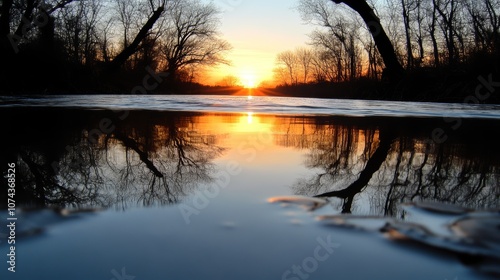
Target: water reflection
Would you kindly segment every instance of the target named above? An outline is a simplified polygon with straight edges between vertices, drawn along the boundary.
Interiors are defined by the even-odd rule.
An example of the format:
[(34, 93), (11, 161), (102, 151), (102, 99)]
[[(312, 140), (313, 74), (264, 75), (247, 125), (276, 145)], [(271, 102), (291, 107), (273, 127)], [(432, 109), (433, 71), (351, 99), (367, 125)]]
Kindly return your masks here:
[(175, 203), (212, 183), (222, 161), (236, 160), (244, 169), (247, 162), (236, 157), (229, 152), (241, 148), (241, 143), (262, 133), (270, 134), (272, 141), (258, 144), (270, 149), (287, 148), (304, 155), (300, 161), (291, 158), (275, 159), (263, 152), (258, 155), (264, 161), (280, 162), (269, 169), (256, 171), (252, 176), (267, 177), (277, 176), (275, 170), (286, 170), (296, 165), (304, 165), (308, 170), (306, 174), (286, 174), (295, 178), (289, 194), (331, 197), (332, 205), (342, 213), (365, 212), (401, 217), (405, 214), (397, 207), (402, 201), (429, 200), (453, 203), (472, 208), (498, 207), (499, 183), (500, 149), (491, 132), (500, 128), (500, 122), (491, 120), (461, 120), (459, 127), (450, 127), (446, 132), (446, 140), (439, 144), (430, 140), (437, 126), (450, 124), (440, 119), (378, 118), (355, 118), (324, 116), (300, 116), (258, 115), (250, 113), (234, 114), (140, 111), (122, 112), (61, 109), (13, 109), (0, 110), (2, 119), (11, 119), (1, 144), (7, 152), (1, 162), (16, 161), (18, 170), (17, 198), (25, 205), (73, 207), (125, 207)]
[(10, 148), (11, 158), (18, 158), (18, 176), (17, 195), (25, 205), (73, 207), (108, 207), (114, 205), (122, 208), (135, 205), (148, 205), (174, 203), (194, 190), (199, 183), (209, 183), (212, 179), (211, 174), (214, 169), (213, 159), (222, 153), (224, 149), (216, 144), (220, 135), (209, 134), (196, 129), (198, 115), (169, 113), (161, 114), (150, 114), (146, 112), (118, 112), (55, 110), (37, 110), (28, 115), (37, 117), (27, 119), (25, 113), (14, 111), (10, 114), (17, 123), (11, 126), (11, 136), (3, 146)]
[(333, 197), (341, 200), (339, 207), (342, 213), (351, 213), (355, 207), (357, 197), (366, 194), (362, 199), (363, 203), (369, 203), (369, 214), (405, 217), (397, 206), (402, 202), (411, 201), (437, 201), (451, 203), (477, 209), (498, 207), (500, 150), (490, 131), (498, 130), (498, 123), (472, 120), (465, 121), (440, 144), (430, 139), (439, 123), (435, 120), (411, 119), (359, 120), (344, 119), (327, 120), (303, 125), (303, 134), (284, 135), (278, 142), (308, 150), (305, 165), (311, 169), (317, 170), (314, 175), (298, 179), (296, 184), (292, 187), (296, 194), (321, 197)]

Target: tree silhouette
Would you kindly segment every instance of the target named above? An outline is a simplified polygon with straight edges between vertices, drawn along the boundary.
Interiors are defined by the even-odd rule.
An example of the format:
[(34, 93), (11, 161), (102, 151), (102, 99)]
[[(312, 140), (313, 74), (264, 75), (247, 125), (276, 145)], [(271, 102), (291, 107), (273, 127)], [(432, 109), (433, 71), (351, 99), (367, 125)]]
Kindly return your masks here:
[(170, 75), (171, 79), (175, 78), (177, 74), (183, 67), (203, 65), (214, 65), (227, 62), (222, 55), (231, 48), (228, 42), (218, 37), (217, 24), (218, 26), (218, 11), (212, 3), (208, 4), (204, 4), (198, 1), (188, 0), (190, 1), (176, 1), (168, 12), (169, 23), (165, 27), (166, 36), (162, 41), (162, 53), (166, 62), (166, 70)]
[(384, 61), (386, 68), (385, 76), (393, 82), (398, 80), (402, 77), (404, 70), (399, 62), (391, 42), (380, 22), (380, 19), (375, 14), (373, 10), (365, 0), (331, 0), (337, 4), (343, 3), (357, 12), (361, 17), (367, 26)]
[(110, 66), (111, 71), (114, 71), (124, 64), (128, 58), (138, 51), (139, 44), (145, 39), (147, 38), (149, 32), (153, 27), (163, 13), (165, 8), (165, 0), (161, 2), (158, 8), (156, 8), (147, 21), (139, 31), (130, 45), (125, 46), (123, 50), (110, 62)]
[[(58, 110), (51, 112), (34, 110), (39, 113), (44, 112), (39, 118), (23, 123), (22, 130), (15, 133), (18, 127), (9, 128), (13, 136), (5, 144), (12, 148), (12, 158), (16, 159), (19, 178), (16, 191), (20, 206), (50, 206), (83, 208), (88, 207), (114, 207), (125, 208), (132, 204), (152, 205), (174, 203), (197, 188), (200, 183), (209, 184), (213, 180), (212, 175), (217, 169), (211, 161), (224, 150), (217, 146), (217, 135), (212, 135), (191, 126), (192, 119), (196, 118), (196, 114), (184, 113), (166, 113), (150, 114), (142, 112), (133, 112), (130, 117), (123, 121), (113, 112), (68, 111)], [(97, 129), (104, 119), (113, 128), (107, 133)], [(51, 135), (50, 139), (38, 139), (48, 131)], [(19, 117), (19, 110), (10, 113)]]
[[(280, 144), (309, 150), (305, 163), (307, 167), (316, 171), (314, 175), (298, 179), (292, 188), (295, 193), (301, 195), (338, 198), (342, 201), (341, 213), (351, 213), (356, 206), (356, 198), (363, 197), (364, 202), (370, 202), (372, 212), (389, 216), (404, 215), (398, 207), (401, 202), (424, 200), (438, 201), (456, 204), (471, 208), (498, 207), (498, 186), (499, 163), (495, 156), (499, 151), (493, 140), (487, 140), (488, 131), (487, 127), (495, 124), (491, 122), (480, 126), (475, 121), (461, 127), (462, 131), (456, 135), (451, 135), (447, 141), (440, 144), (426, 138), (434, 128), (432, 121), (420, 120), (404, 120), (413, 129), (403, 128), (400, 120), (379, 120), (384, 126), (375, 125), (368, 120), (355, 122), (336, 117), (333, 121), (316, 119), (314, 125), (307, 125), (310, 121), (305, 121), (304, 135), (284, 135), (288, 139), (302, 139), (298, 141), (286, 141), (280, 140)], [(290, 127), (287, 131), (300, 131)]]

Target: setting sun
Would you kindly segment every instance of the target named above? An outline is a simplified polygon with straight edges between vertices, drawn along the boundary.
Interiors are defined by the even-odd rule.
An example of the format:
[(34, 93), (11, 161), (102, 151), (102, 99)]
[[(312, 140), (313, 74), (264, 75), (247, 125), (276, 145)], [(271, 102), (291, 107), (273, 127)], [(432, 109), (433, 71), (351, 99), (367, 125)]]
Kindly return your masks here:
[(243, 71), (240, 75), (240, 79), (242, 86), (244, 86), (246, 88), (255, 88), (257, 84), (255, 73), (247, 71)]
[(241, 76), (241, 83), (242, 83), (244, 87), (249, 88), (254, 88), (256, 84), (255, 77), (255, 75), (251, 74), (245, 74)]

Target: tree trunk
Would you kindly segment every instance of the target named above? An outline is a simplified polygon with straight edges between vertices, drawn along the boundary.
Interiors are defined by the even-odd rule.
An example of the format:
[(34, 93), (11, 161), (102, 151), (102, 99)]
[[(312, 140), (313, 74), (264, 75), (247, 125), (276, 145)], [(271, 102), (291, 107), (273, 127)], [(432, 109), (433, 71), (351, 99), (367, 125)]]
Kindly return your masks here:
[(0, 38), (1, 36), (0, 43), (0, 53), (1, 51), (0, 57), (6, 56), (9, 48), (10, 42), (9, 44), (8, 36), (10, 33), (10, 12), (13, 2), (12, 0), (4, 0), (0, 9)]
[(404, 70), (398, 60), (393, 46), (391, 42), (380, 23), (380, 19), (375, 14), (373, 10), (365, 0), (331, 0), (338, 4), (343, 3), (345, 4), (354, 10), (360, 15), (367, 26), (383, 59), (386, 68), (385, 75), (390, 82), (395, 82), (399, 81), (404, 73)]
[(432, 22), (430, 27), (430, 31), (429, 31), (433, 47), (434, 63), (435, 67), (439, 67), (440, 66), (439, 55), (439, 50), (435, 33), (436, 27), (437, 16), (436, 12), (437, 10), (435, 4), (433, 8)]
[(361, 192), (363, 188), (367, 186), (372, 177), (374, 173), (378, 171), (383, 163), (386, 159), (389, 153), (392, 144), (395, 138), (394, 132), (389, 128), (382, 128), (380, 131), (380, 142), (378, 147), (367, 162), (365, 168), (361, 172), (357, 180), (352, 183), (344, 189), (336, 191), (332, 191), (320, 194), (314, 197), (335, 197), (342, 198), (346, 199), (354, 197), (357, 193)]
[(121, 67), (128, 59), (131, 56), (136, 52), (141, 41), (147, 37), (150, 30), (154, 25), (164, 11), (164, 6), (160, 6), (153, 14), (146, 23), (141, 29), (131, 44), (125, 47), (125, 49), (121, 52), (110, 62), (109, 69), (111, 72), (115, 71)]
[(406, 0), (401, 0), (402, 9), (404, 26), (405, 32), (406, 45), (407, 53), (407, 63), (406, 68), (409, 69), (413, 68), (413, 62), (414, 58), (413, 57), (411, 40), (410, 27), (410, 13), (406, 5), (408, 4), (404, 1)]
[(140, 149), (139, 144), (133, 139), (120, 132), (115, 132), (114, 134), (116, 139), (120, 140), (126, 148), (132, 149), (134, 151), (138, 154), (140, 159), (146, 166), (155, 176), (159, 178), (163, 178), (164, 176), (157, 168), (154, 164), (149, 158), (147, 152)]
[(7, 36), (10, 32), (10, 25), (9, 27), (10, 21), (10, 12), (13, 2), (12, 0), (4, 0), (1, 7), (0, 14), (0, 35), (3, 37)]
[(3, 86), (0, 89), (0, 93), (10, 93), (11, 88), (11, 82), (13, 73), (12, 69), (14, 64), (15, 54), (15, 49), (17, 48), (12, 41), (10, 30), (11, 12), (13, 1), (11, 0), (3, 0), (0, 10), (0, 84)]
[(26, 29), (25, 25), (31, 23), (33, 19), (33, 11), (35, 7), (35, 0), (28, 0), (26, 8), (22, 16), (22, 19), (17, 28), (15, 32), (15, 35), (22, 37), (23, 36)]

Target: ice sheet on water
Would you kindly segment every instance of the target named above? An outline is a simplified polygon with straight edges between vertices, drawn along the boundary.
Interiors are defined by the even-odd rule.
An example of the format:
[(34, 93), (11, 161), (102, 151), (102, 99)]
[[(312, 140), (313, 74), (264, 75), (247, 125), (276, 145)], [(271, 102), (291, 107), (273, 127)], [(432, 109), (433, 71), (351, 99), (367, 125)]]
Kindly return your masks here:
[(38, 96), (0, 96), (0, 108), (19, 107), (59, 107), (93, 109), (128, 110), (160, 110), (218, 112), (247, 112), (271, 114), (320, 114), (365, 117), (381, 116), (390, 117), (436, 117), (500, 119), (500, 105), (470, 104), (462, 104), (411, 102), (351, 100), (308, 98), (275, 97), (267, 96), (254, 96), (251, 100), (245, 96), (215, 96), (205, 95), (201, 96), (185, 95), (72, 95), (47, 96), (42, 95)]
[(326, 205), (328, 202), (326, 199), (309, 197), (305, 196), (298, 196), (290, 195), (288, 196), (280, 196), (269, 198), (267, 202), (274, 203), (280, 203), (284, 206), (292, 205), (296, 205), (308, 211), (313, 211)]
[[(54, 208), (45, 208), (43, 209), (18, 209), (15, 216), (17, 219), (15, 220), (16, 228), (15, 226), (16, 237), (22, 238), (40, 234), (43, 233), (46, 228), (51, 225), (65, 222), (85, 217), (85, 216), (98, 211), (97, 209), (86, 209), (74, 210)], [(0, 230), (0, 239), (8, 238), (8, 228), (3, 226)], [(1, 220), (7, 220), (8, 211), (3, 211), (4, 213), (0, 215)]]
[[(476, 211), (455, 205), (436, 202), (403, 203), (403, 208), (406, 212), (405, 220), (376, 216), (362, 216), (342, 214), (338, 215), (318, 215), (317, 220), (324, 225), (361, 230), (370, 233), (380, 233), (392, 240), (403, 240), (454, 253), (462, 257), (475, 259), (474, 265), (481, 271), (494, 274), (500, 274), (500, 212), (496, 209)], [(308, 201), (303, 198), (298, 201)]]

